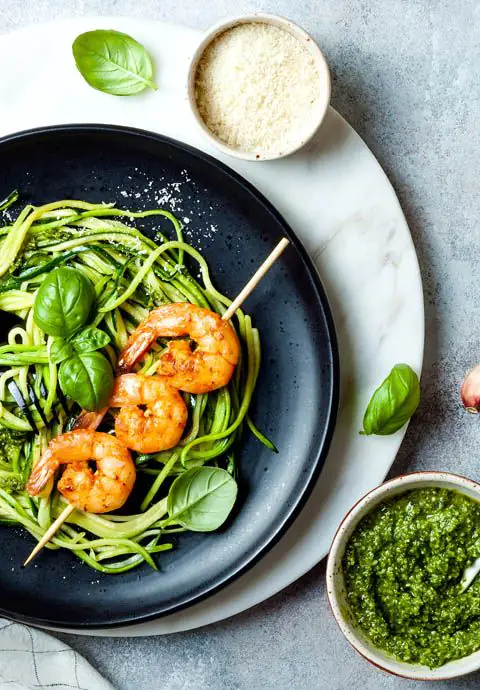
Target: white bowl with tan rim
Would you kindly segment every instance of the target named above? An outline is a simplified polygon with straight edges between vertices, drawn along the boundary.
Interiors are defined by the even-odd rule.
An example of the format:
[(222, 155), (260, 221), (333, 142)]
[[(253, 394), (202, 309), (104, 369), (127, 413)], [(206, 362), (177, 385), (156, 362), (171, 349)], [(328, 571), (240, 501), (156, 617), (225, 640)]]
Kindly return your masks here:
[[(224, 153), (244, 160), (257, 161), (273, 160), (290, 155), (305, 145), (315, 135), (324, 119), (329, 105), (331, 94), (331, 80), (328, 65), (324, 55), (314, 40), (307, 32), (291, 21), (282, 17), (266, 13), (255, 13), (222, 21), (207, 30), (191, 58), (188, 72), (187, 85), (187, 96), (194, 118), (203, 134), (213, 146)], [(269, 153), (244, 150), (230, 146), (213, 132), (204, 121), (198, 108), (196, 96), (196, 81), (199, 62), (212, 42), (223, 33), (240, 25), (253, 23), (262, 23), (274, 26), (287, 32), (296, 38), (307, 51), (313, 59), (319, 76), (319, 96), (308, 131), (303, 132), (299, 139), (286, 150), (276, 150)]]
[(480, 485), (469, 479), (447, 472), (419, 472), (401, 476), (391, 480), (371, 491), (356, 503), (343, 519), (333, 540), (328, 558), (326, 575), (328, 599), (335, 618), (344, 635), (357, 652), (373, 665), (387, 672), (404, 678), (420, 680), (445, 680), (459, 677), (480, 670), (480, 651), (446, 664), (436, 669), (431, 669), (422, 665), (405, 663), (394, 658), (380, 649), (376, 648), (356, 623), (348, 604), (343, 574), (342, 561), (347, 543), (362, 518), (386, 500), (410, 490), (432, 487), (453, 490), (463, 494), (476, 501), (480, 501)]

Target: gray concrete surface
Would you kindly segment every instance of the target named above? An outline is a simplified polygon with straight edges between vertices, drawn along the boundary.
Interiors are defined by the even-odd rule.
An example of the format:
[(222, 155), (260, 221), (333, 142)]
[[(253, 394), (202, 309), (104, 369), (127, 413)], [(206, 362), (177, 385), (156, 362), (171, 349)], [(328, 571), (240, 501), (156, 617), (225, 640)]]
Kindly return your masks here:
[[(466, 416), (458, 406), (458, 388), (467, 366), (480, 360), (480, 341), (476, 319), (480, 294), (477, 266), (480, 255), (480, 194), (477, 174), (480, 158), (480, 1), (474, 0), (277, 0), (259, 3), (248, 0), (59, 0), (0, 0), (0, 32), (56, 18), (90, 14), (117, 14), (180, 22), (203, 28), (229, 14), (261, 9), (287, 15), (305, 26), (318, 38), (328, 57), (334, 77), (333, 105), (348, 119), (375, 152), (397, 190), (408, 219), (417, 248), (425, 287), (427, 334), (422, 403), (391, 474), (420, 469), (448, 469), (479, 479), (480, 420)], [(282, 593), (245, 614), (198, 631), (153, 639), (106, 639), (60, 636), (82, 653), (121, 690), (335, 690), (421, 688), (421, 684), (384, 676), (355, 655), (345, 642), (330, 615), (326, 602), (323, 563)], [(480, 685), (480, 675), (438, 684), (441, 689), (472, 690)]]

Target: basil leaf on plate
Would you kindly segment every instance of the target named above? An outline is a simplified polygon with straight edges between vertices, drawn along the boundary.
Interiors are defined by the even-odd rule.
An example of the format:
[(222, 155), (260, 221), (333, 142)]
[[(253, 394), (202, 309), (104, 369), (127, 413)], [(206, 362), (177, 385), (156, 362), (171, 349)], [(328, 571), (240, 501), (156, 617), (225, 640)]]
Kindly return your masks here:
[(66, 338), (72, 335), (87, 322), (95, 297), (95, 292), (92, 282), (81, 273), (72, 268), (66, 267), (61, 267), (53, 270), (43, 281), (36, 295), (34, 306), (34, 321), (46, 334), (53, 336), (58, 336)]
[(84, 409), (90, 411), (98, 410), (105, 406), (112, 392), (114, 378), (111, 366), (107, 358), (99, 352), (77, 354), (63, 361), (59, 370), (59, 381), (60, 387), (65, 396), (74, 400)]
[(404, 426), (416, 410), (420, 401), (420, 388), (418, 376), (408, 364), (396, 364), (390, 373), (373, 395), (366, 409), (363, 421), (363, 429), (362, 434), (389, 435), (394, 433)]
[(157, 89), (153, 79), (153, 64), (150, 56), (144, 46), (128, 35), (114, 30), (97, 30), (81, 34), (75, 39), (72, 48), (77, 68), (90, 86), (105, 93), (120, 96), (128, 96), (137, 94), (146, 88)]
[(213, 467), (196, 467), (188, 470), (176, 478), (170, 488), (167, 500), (168, 524), (178, 524), (192, 531), (205, 532), (216, 530), (224, 523), (232, 509), (236, 499), (238, 488), (236, 482), (228, 472), (222, 469)]
[(74, 351), (70, 344), (63, 338), (55, 338), (52, 343), (50, 349), (49, 358), (52, 363), (56, 364), (60, 363), (74, 354)]
[(83, 353), (93, 352), (103, 348), (110, 343), (110, 336), (100, 329), (93, 326), (89, 326), (72, 338), (71, 343), (76, 352)]

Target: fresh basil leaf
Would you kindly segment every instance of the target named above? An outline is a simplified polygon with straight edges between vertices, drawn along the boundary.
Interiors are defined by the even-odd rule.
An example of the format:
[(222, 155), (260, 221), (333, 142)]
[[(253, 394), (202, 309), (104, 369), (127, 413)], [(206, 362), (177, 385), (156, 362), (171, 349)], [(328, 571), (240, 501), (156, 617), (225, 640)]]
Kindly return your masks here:
[(408, 364), (396, 364), (390, 373), (373, 395), (366, 410), (363, 421), (363, 434), (389, 435), (394, 433), (404, 426), (416, 410), (420, 401), (420, 387), (417, 375)]
[(93, 326), (89, 326), (71, 339), (71, 343), (76, 352), (81, 353), (93, 352), (103, 348), (110, 343), (110, 336), (103, 331)]
[(34, 305), (34, 321), (46, 334), (66, 338), (72, 335), (87, 322), (95, 297), (95, 291), (92, 282), (77, 270), (67, 267), (61, 267), (53, 270), (43, 281), (37, 293)]
[(237, 484), (230, 474), (223, 469), (211, 467), (196, 467), (188, 470), (176, 478), (170, 488), (167, 500), (168, 522), (178, 524), (192, 531), (205, 532), (216, 530), (224, 523), (232, 509), (236, 499), (238, 489)]
[(113, 30), (96, 30), (79, 35), (74, 42), (72, 48), (77, 68), (90, 86), (105, 93), (120, 96), (128, 96), (136, 94), (148, 87), (155, 90), (157, 88), (153, 80), (153, 65), (150, 56), (144, 47), (129, 35)]
[(98, 352), (76, 354), (63, 361), (59, 370), (59, 384), (64, 395), (74, 400), (84, 409), (90, 411), (98, 410), (105, 406), (111, 394), (113, 387), (113, 373), (110, 363), (104, 355)]
[(52, 343), (50, 349), (49, 358), (51, 362), (55, 364), (60, 363), (74, 354), (74, 351), (70, 344), (63, 338), (55, 338)]

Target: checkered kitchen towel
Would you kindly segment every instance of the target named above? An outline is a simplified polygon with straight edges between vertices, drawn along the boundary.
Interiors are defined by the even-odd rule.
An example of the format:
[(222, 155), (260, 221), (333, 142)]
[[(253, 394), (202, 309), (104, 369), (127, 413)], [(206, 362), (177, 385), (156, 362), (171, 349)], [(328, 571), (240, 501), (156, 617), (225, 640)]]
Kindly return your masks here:
[(77, 652), (58, 640), (38, 630), (0, 618), (0, 690), (25, 690), (49, 688), (53, 690), (113, 690), (112, 686), (95, 671)]

